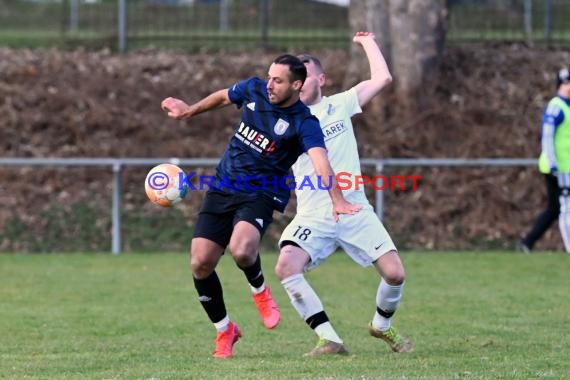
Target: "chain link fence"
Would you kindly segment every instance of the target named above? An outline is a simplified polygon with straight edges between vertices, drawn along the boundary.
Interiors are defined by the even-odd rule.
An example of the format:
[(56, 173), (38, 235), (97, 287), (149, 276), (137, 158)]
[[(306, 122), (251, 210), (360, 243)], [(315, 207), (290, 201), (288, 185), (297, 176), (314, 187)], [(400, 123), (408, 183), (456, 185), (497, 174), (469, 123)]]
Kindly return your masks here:
[[(302, 0), (275, 1), (271, 0), (0, 0), (0, 46), (23, 47), (49, 47), (72, 48), (80, 46), (96, 49), (105, 48), (121, 51), (149, 48), (161, 48), (190, 50), (219, 50), (271, 48), (282, 50), (295, 49), (349, 48), (348, 1), (328, 1)], [(449, 0), (448, 43), (492, 41), (522, 41), (533, 43), (561, 44), (570, 41), (570, 24), (566, 21), (570, 10), (570, 0)]]

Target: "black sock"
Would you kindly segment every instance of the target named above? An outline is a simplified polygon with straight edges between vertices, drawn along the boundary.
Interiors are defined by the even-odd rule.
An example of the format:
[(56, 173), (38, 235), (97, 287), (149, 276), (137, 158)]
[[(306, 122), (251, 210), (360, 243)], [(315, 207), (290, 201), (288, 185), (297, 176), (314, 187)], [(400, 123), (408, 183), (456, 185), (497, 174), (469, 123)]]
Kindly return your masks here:
[(327, 315), (324, 310), (307, 318), (305, 322), (310, 326), (313, 330), (320, 325), (326, 322), (329, 322), (329, 319)]
[(256, 259), (253, 265), (245, 268), (238, 265), (238, 267), (244, 272), (247, 279), (249, 283), (252, 287), (257, 288), (261, 287), (264, 283), (264, 277), (262, 271), (259, 252)]
[(387, 311), (383, 310), (378, 307), (376, 309), (378, 313), (378, 314), (387, 319), (391, 318), (394, 315), (395, 311)]
[(211, 322), (215, 323), (220, 321), (226, 317), (227, 313), (224, 302), (222, 286), (215, 270), (210, 276), (204, 279), (199, 279), (193, 278), (195, 287), (198, 293), (199, 299)]

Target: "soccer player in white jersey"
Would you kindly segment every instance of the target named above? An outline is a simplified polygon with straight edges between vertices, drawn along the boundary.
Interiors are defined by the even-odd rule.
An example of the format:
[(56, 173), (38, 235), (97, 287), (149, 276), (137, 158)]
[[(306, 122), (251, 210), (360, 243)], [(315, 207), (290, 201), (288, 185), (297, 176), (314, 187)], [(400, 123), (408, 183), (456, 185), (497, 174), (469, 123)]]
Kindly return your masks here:
[[(297, 214), (284, 231), (279, 242), (280, 254), (275, 270), (294, 307), (319, 338), (317, 345), (308, 355), (336, 354), (347, 354), (347, 349), (332, 325), (317, 294), (302, 274), (318, 266), (340, 246), (352, 259), (363, 267), (374, 265), (381, 277), (375, 300), (375, 313), (368, 327), (370, 335), (385, 341), (394, 352), (408, 352), (413, 350), (412, 343), (398, 333), (391, 323), (393, 315), (402, 297), (405, 276), (405, 272), (397, 250), (389, 235), (368, 201), (362, 187), (351, 186), (349, 190), (342, 190), (345, 197), (349, 202), (364, 205), (359, 214), (342, 216), (337, 224), (332, 216), (331, 202), (324, 191), (313, 190), (307, 185), (296, 191), (297, 201)], [(307, 78), (301, 90), (301, 100), (310, 107), (312, 113), (319, 119), (330, 161), (335, 173), (349, 173), (354, 177), (361, 174), (359, 157), (351, 117), (363, 111), (362, 107), (391, 82), (392, 78), (384, 58), (371, 32), (357, 32), (353, 38), (353, 42), (362, 46), (369, 62), (371, 77), (348, 90), (329, 97), (322, 95), (321, 89), (325, 83), (325, 75), (319, 59), (310, 55), (299, 56), (307, 68)], [(307, 154), (302, 154), (292, 168), (298, 184), (308, 176), (316, 188), (318, 179)]]

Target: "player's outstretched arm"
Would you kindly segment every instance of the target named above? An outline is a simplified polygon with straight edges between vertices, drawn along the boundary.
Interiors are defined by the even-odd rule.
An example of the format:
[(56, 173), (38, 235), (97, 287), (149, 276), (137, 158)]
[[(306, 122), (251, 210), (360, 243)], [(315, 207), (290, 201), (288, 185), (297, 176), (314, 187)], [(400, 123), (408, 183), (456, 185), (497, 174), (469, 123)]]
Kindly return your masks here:
[(219, 108), (231, 104), (228, 93), (228, 89), (222, 89), (224, 90), (219, 90), (211, 94), (197, 102), (191, 105), (189, 105), (180, 99), (169, 97), (163, 100), (160, 107), (166, 112), (169, 117), (179, 120), (183, 119), (187, 119), (197, 114), (208, 111), (212, 109)]
[(366, 104), (386, 86), (393, 80), (387, 64), (375, 39), (375, 34), (368, 32), (357, 32), (353, 38), (353, 42), (361, 45), (363, 48), (369, 62), (371, 78), (361, 82), (355, 86), (360, 107)]
[(339, 214), (354, 214), (361, 210), (363, 206), (356, 204), (352, 204), (345, 200), (341, 190), (338, 188), (335, 174), (329, 162), (326, 150), (320, 147), (315, 147), (308, 150), (307, 153), (309, 156), (315, 169), (317, 176), (321, 179), (321, 183), (327, 188), (333, 204), (333, 216), (338, 223), (339, 218)]

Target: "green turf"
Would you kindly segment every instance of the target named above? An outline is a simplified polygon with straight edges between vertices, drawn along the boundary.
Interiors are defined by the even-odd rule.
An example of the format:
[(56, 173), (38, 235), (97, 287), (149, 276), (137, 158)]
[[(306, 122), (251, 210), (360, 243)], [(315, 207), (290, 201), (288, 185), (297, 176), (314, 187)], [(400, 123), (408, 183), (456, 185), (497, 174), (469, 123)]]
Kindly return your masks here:
[(214, 331), (196, 298), (188, 268), (188, 257), (182, 254), (140, 254), (0, 255), (0, 379), (373, 379), (561, 379), (570, 377), (570, 347), (567, 342), (570, 319), (570, 256), (562, 253), (517, 254), (510, 252), (482, 253), (415, 253), (402, 253), (408, 278), (403, 302), (394, 323), (416, 343), (416, 353), (402, 355), (394, 354), (382, 343), (367, 335), (366, 325), (373, 313), (377, 277), (372, 269), (361, 269), (340, 253), (308, 277), (321, 296), (328, 313), (351, 353), (349, 357), (305, 358), (301, 356), (316, 343), (316, 338), (295, 312), (272, 272), (276, 255), (264, 254), (263, 266), (282, 310), (282, 323), (272, 332), (263, 328), (252, 302), (243, 275), (228, 256), (222, 259), (219, 269), (230, 315), (242, 328), (244, 337), (235, 347), (233, 360), (212, 360)]

